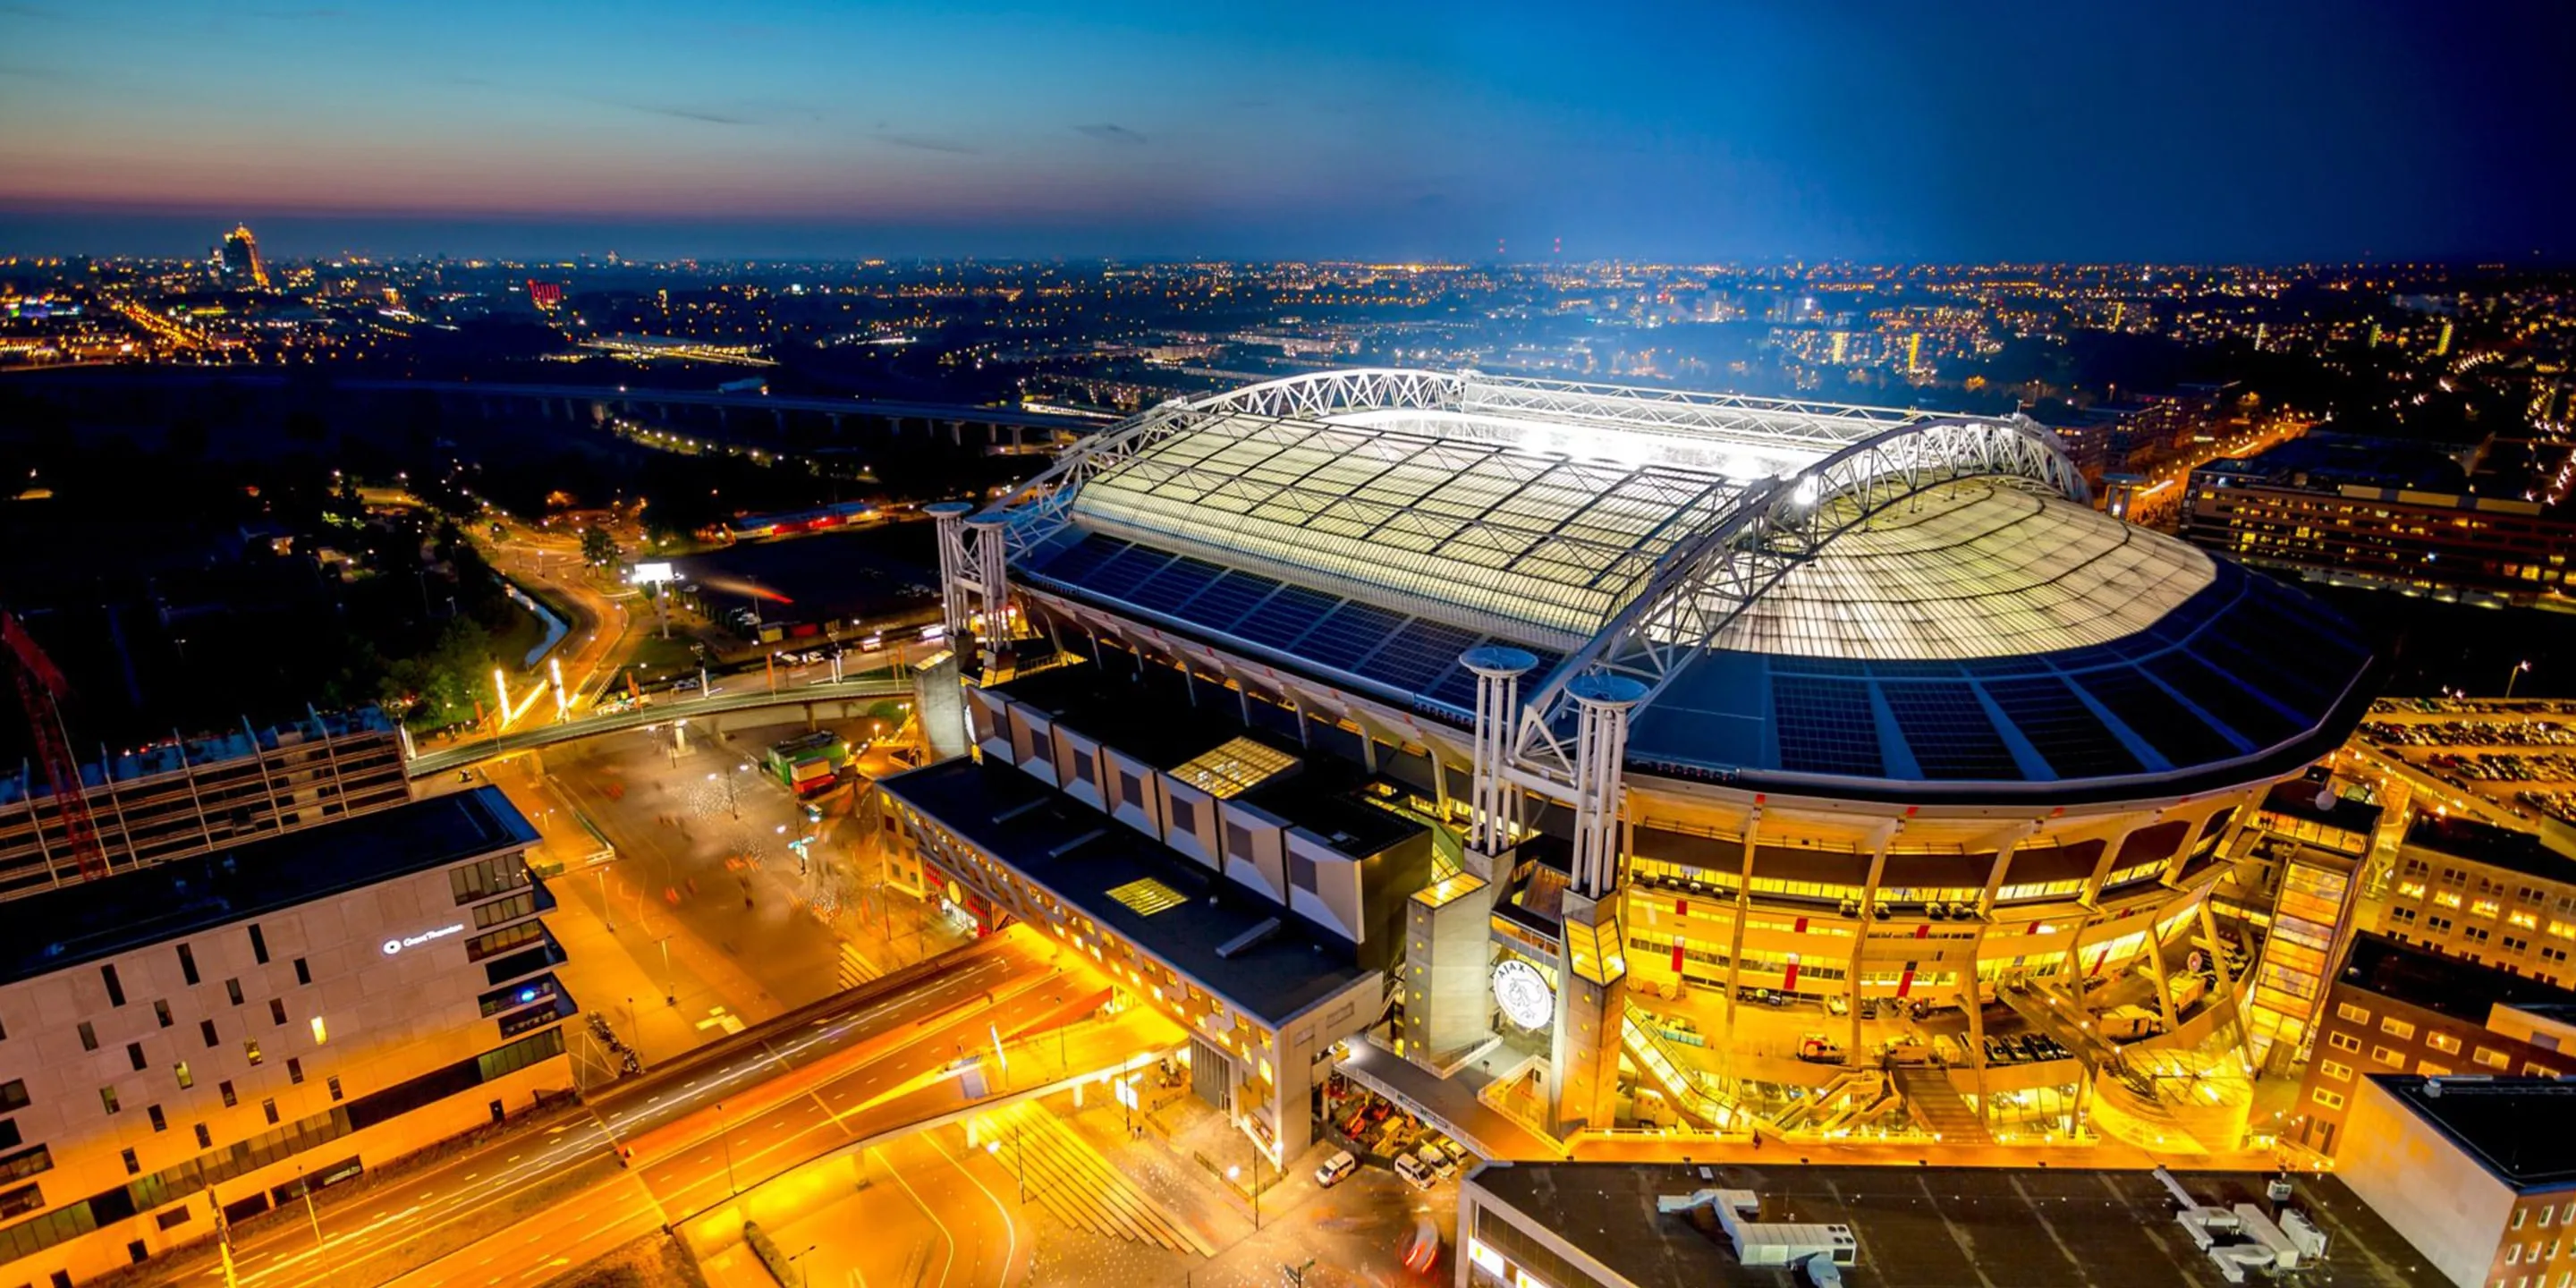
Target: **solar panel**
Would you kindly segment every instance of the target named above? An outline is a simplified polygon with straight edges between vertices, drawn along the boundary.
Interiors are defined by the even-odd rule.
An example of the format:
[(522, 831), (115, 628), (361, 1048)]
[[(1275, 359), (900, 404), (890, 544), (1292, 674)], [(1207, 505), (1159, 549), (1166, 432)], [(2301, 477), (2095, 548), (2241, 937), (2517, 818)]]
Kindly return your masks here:
[(2065, 682), (2052, 676), (1984, 680), (1983, 690), (2062, 780), (2136, 773), (2143, 767), (2135, 755), (2081, 702)]
[(1357, 673), (1409, 692), (1417, 692), (1455, 663), (1459, 655), (1478, 638), (1474, 633), (1442, 624), (1417, 619), (1407, 623), (1361, 665)]
[(2114, 667), (2090, 671), (2076, 677), (2085, 690), (2174, 766), (2185, 767), (2230, 758), (2240, 751), (2223, 735), (2172, 699), (2172, 695), (2133, 667)]
[(1171, 561), (1175, 557), (1169, 552), (1142, 546), (1132, 546), (1094, 569), (1078, 584), (1097, 593), (1123, 600), (1135, 587)]
[(1903, 737), (1925, 777), (1935, 779), (2013, 780), (2023, 777), (2018, 765), (1968, 683), (1897, 682), (1879, 686)]
[(1297, 654), (1321, 665), (1347, 671), (1379, 647), (1406, 618), (1398, 612), (1347, 600), (1296, 644)]
[(1100, 565), (1129, 547), (1129, 542), (1099, 534), (1084, 534), (1079, 538), (1056, 549), (1047, 561), (1037, 566), (1035, 571), (1045, 576), (1067, 582), (1078, 583)]
[(1168, 613), (1188, 602), (1215, 582), (1227, 570), (1205, 561), (1184, 557), (1176, 560), (1142, 583), (1127, 597), (1129, 602), (1146, 609)]
[(1236, 570), (1224, 576), (1178, 611), (1177, 616), (1192, 623), (1220, 630), (1229, 628), (1281, 585), (1277, 580)]
[(1833, 676), (1861, 676), (1868, 673), (1868, 664), (1860, 660), (1814, 656), (1773, 656), (1769, 662), (1774, 675), (1785, 674)]
[(2187, 652), (2175, 651), (2147, 661), (2145, 670), (2258, 747), (2276, 745), (2302, 730), (2303, 726), (2227, 676), (2211, 668)]
[(1772, 677), (1773, 708), (1781, 768), (1793, 771), (1875, 777), (1884, 771), (1876, 726), (1865, 682), (1777, 674)]
[(1298, 586), (1284, 586), (1233, 628), (1231, 632), (1250, 642), (1284, 650), (1303, 635), (1338, 602), (1337, 598)]
[(1475, 712), (1477, 676), (1462, 665), (1454, 667), (1441, 677), (1422, 696), (1468, 713)]

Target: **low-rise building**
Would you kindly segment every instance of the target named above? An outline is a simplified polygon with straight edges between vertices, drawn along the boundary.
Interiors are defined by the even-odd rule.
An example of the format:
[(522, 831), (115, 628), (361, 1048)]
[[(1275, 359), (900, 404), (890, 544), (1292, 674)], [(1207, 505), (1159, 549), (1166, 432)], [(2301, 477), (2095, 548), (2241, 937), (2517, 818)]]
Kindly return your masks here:
[(2445, 1281), (2466, 1288), (2556, 1288), (2576, 1280), (2576, 1141), (2576, 1080), (2561, 1078), (2456, 1078), (2387, 1074), (2366, 1078), (2355, 1093), (2348, 1143), (2338, 1157), (2337, 1174), (2430, 1261)]
[(2541, 836), (2464, 818), (2419, 816), (2404, 833), (2387, 899), (2370, 905), (2377, 928), (2396, 939), (2557, 985), (2576, 977), (2569, 955), (2576, 947), (2576, 861), (2552, 848)]
[(2367, 933), (2357, 936), (2329, 992), (2288, 1135), (2322, 1154), (2337, 1155), (2351, 1129), (2352, 1103), (2366, 1077), (2383, 1072), (2442, 1077), (2457, 1074), (2576, 1075), (2576, 1040), (2564, 1040), (2566, 1008), (2576, 1007), (2576, 993), (2541, 981)]
[(0, 1280), (67, 1285), (212, 1234), (217, 1206), (237, 1221), (508, 1113), (572, 1085), (559, 1019), (575, 1011), (552, 971), (565, 957), (537, 915), (554, 904), (524, 863), (537, 834), (497, 790), (486, 786), (0, 902), (0, 1259)]

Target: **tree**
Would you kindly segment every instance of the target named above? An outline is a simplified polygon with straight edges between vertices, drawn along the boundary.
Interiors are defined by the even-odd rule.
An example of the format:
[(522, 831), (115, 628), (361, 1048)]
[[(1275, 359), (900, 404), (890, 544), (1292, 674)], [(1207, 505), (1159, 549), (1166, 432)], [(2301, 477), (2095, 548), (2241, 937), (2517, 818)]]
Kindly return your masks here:
[(581, 533), (580, 542), (581, 553), (588, 563), (603, 568), (612, 566), (622, 553), (613, 535), (604, 528), (594, 526), (585, 528)]

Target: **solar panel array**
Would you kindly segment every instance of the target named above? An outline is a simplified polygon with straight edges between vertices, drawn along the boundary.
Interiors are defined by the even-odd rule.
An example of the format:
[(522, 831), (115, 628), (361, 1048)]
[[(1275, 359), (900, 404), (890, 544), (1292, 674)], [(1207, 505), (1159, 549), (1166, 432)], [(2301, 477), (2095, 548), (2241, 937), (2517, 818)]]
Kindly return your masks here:
[(1461, 653), (1484, 642), (1526, 648), (1540, 659), (1539, 674), (1557, 665), (1560, 654), (1331, 594), (1097, 533), (1072, 531), (1022, 560), (1021, 574), (1234, 638), (1301, 663), (1369, 682), (1402, 700), (1436, 706), (1455, 718), (1473, 714), (1475, 676), (1457, 664)]
[[(1880, 660), (1762, 655), (1749, 673), (1738, 664), (1708, 671), (1709, 683), (1741, 688), (1768, 721), (1703, 718), (1682, 708), (1635, 726), (1630, 752), (1642, 760), (1712, 770), (1776, 770), (1848, 777), (1888, 777), (1908, 771), (1933, 781), (2062, 781), (2154, 772), (2226, 760), (2279, 745), (2322, 723), (2368, 656), (2338, 617), (2279, 584), (2220, 560), (2215, 580), (2148, 629), (2098, 645), (2052, 653), (1960, 660)], [(1033, 579), (1222, 635), (1459, 720), (1473, 711), (1475, 679), (1456, 659), (1478, 643), (1513, 644), (1539, 656), (1541, 676), (1563, 660), (1557, 653), (1101, 534), (1069, 530), (1023, 562)], [(1702, 692), (1687, 669), (1673, 693)]]

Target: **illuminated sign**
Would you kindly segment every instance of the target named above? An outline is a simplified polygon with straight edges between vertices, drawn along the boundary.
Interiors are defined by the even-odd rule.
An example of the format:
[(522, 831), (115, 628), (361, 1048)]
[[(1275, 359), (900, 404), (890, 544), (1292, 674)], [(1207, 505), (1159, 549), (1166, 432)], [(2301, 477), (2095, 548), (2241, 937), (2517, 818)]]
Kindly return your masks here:
[(390, 938), (383, 943), (382, 950), (385, 955), (394, 955), (406, 949), (418, 947), (436, 940), (460, 933), (465, 927), (459, 923), (413, 935), (397, 938)]
[(669, 583), (676, 580), (674, 565), (668, 562), (639, 562), (633, 566), (629, 579), (631, 583), (640, 585)]
[(1494, 968), (1491, 978), (1492, 993), (1508, 1019), (1524, 1028), (1538, 1028), (1551, 1022), (1554, 1016), (1555, 992), (1535, 966), (1518, 958), (1506, 958)]

